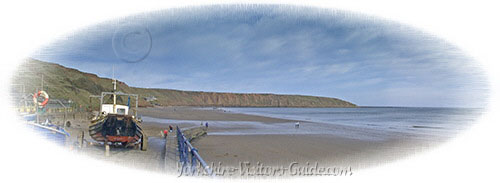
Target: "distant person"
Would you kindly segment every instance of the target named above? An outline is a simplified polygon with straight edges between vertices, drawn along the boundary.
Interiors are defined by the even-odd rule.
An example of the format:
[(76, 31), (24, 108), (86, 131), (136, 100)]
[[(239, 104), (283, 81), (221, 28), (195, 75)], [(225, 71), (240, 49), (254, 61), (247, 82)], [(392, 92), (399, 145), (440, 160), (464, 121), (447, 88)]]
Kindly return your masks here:
[(206, 129), (208, 129), (208, 122), (206, 122), (205, 125)]
[(170, 124), (169, 126), (169, 132), (172, 132), (173, 130), (173, 128)]
[(168, 130), (166, 128), (163, 132), (164, 137), (167, 138), (168, 134)]
[(300, 123), (298, 122), (295, 123), (295, 128), (298, 129), (300, 125)]

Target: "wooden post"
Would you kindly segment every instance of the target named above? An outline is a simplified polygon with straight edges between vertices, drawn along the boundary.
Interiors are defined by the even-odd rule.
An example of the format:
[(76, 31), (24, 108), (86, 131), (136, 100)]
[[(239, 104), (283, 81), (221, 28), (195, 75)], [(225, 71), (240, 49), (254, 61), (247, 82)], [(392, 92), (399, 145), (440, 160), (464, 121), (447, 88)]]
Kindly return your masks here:
[(79, 146), (79, 148), (83, 148), (84, 138), (84, 131), (81, 131), (81, 133), (78, 140)]
[(164, 170), (167, 170), (168, 172), (167, 166), (168, 150), (168, 141), (167, 136), (165, 136), (165, 140), (164, 153), (164, 161), (163, 159), (164, 163)]
[(110, 156), (110, 148), (109, 144), (106, 143), (105, 146), (105, 156), (108, 157)]
[(143, 133), (142, 141), (141, 144), (142, 142), (141, 146), (141, 150), (143, 151), (147, 151), (148, 147), (148, 138), (144, 132)]

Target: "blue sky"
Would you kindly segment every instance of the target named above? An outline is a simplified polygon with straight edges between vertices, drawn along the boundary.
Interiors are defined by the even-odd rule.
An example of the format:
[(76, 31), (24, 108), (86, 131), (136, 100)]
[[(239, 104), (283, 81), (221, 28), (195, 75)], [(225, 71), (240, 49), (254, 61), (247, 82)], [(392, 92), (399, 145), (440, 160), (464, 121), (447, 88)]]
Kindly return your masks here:
[[(486, 94), (485, 78), (474, 62), (456, 47), (434, 37), (406, 26), (395, 23), (343, 12), (281, 6), (255, 6), (248, 8), (225, 6), (213, 6), (184, 9), (175, 9), (128, 17), (120, 20), (105, 22), (62, 38), (43, 48), (33, 55), (34, 58), (60, 64), (104, 77), (111, 77), (114, 65), (116, 78), (132, 86), (150, 88), (163, 88), (200, 91), (255, 93), (298, 94), (341, 98), (359, 105), (370, 106), (423, 106), (446, 107), (478, 107), (484, 105)], [(141, 62), (134, 63), (124, 62), (113, 48), (113, 37), (122, 30), (123, 25), (129, 25), (126, 30), (146, 30), (151, 38), (151, 49)], [(127, 43), (139, 51), (147, 47), (147, 37), (139, 35), (129, 38)]]

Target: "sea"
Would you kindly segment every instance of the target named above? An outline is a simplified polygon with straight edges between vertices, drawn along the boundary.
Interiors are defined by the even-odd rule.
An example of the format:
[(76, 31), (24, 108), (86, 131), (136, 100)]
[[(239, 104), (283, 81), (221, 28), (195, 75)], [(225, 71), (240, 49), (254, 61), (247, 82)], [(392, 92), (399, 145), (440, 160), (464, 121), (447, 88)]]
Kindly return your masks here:
[(470, 128), (482, 113), (483, 109), (473, 108), (447, 108), (425, 107), (370, 107), (348, 108), (252, 108), (247, 107), (243, 108), (219, 108), (229, 112), (256, 115), (300, 121), (315, 123), (330, 124), (338, 125), (389, 133), (394, 132), (418, 135), (425, 135), (451, 137)]
[[(146, 121), (152, 121), (164, 123), (184, 124), (197, 125), (207, 123), (211, 126), (218, 127), (208, 131), (208, 135), (320, 135), (333, 135), (353, 139), (376, 141), (381, 141), (389, 139), (418, 138), (425, 140), (448, 139), (469, 129), (481, 115), (484, 110), (476, 108), (442, 108), (420, 107), (369, 107), (347, 108), (279, 108), (225, 107), (223, 108), (198, 108), (202, 110), (217, 110), (221, 112), (246, 114), (285, 119), (292, 120), (289, 122), (269, 123), (254, 121), (206, 121), (159, 119), (148, 117), (142, 117)], [(297, 122), (299, 123), (299, 128), (294, 127)]]

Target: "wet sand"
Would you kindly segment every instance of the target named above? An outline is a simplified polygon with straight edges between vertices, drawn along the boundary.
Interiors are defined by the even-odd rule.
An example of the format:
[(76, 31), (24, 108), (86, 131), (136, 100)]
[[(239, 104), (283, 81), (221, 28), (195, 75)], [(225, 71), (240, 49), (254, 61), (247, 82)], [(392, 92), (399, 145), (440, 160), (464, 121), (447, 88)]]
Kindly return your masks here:
[(241, 114), (233, 113), (218, 109), (208, 109), (210, 108), (199, 109), (191, 107), (155, 107), (153, 108), (139, 108), (138, 114), (151, 117), (167, 119), (184, 120), (212, 121), (247, 121), (270, 122), (291, 122), (291, 120), (282, 119), (259, 116), (253, 115)]

